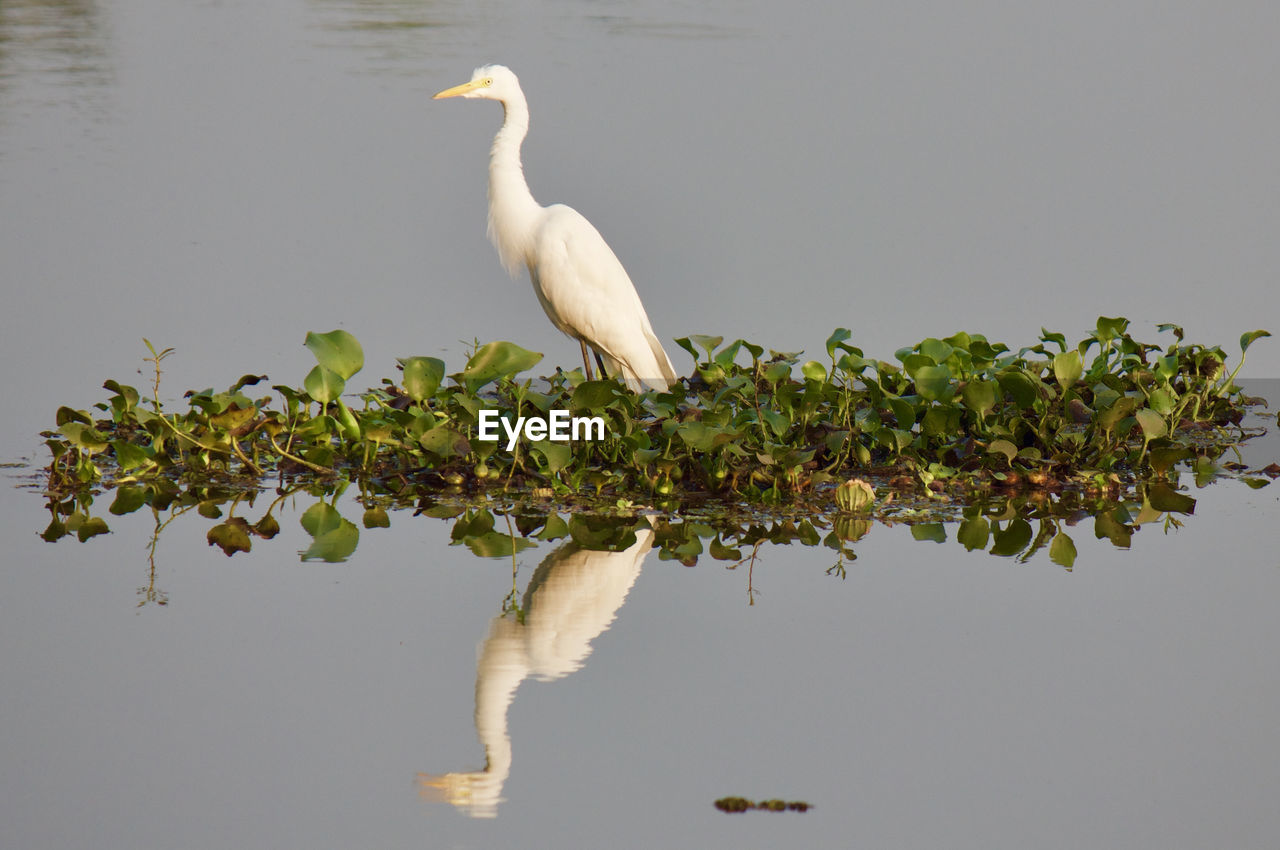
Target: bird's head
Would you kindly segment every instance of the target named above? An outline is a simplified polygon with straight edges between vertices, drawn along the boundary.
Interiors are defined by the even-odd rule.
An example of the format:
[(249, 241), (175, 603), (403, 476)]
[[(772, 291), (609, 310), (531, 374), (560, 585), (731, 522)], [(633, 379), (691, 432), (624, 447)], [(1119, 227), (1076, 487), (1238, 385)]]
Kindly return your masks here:
[(518, 79), (514, 73), (503, 65), (488, 65), (476, 69), (469, 82), (445, 90), (433, 95), (435, 99), (455, 97), (491, 99), (505, 101), (512, 95), (520, 91)]

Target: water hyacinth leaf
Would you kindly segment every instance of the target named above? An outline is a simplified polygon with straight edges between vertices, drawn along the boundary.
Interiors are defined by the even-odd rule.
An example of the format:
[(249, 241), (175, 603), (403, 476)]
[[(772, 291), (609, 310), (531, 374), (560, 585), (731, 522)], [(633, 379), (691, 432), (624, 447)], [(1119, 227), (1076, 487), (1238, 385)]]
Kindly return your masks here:
[(932, 360), (934, 364), (941, 364), (949, 358), (955, 350), (954, 346), (935, 338), (927, 338), (921, 342), (918, 348), (919, 352)]
[(981, 516), (976, 516), (962, 521), (957, 532), (957, 540), (967, 551), (984, 550), (987, 544), (990, 532), (990, 525), (987, 519)]
[(376, 506), (363, 511), (362, 524), (366, 529), (379, 528), (390, 528), (390, 521), (388, 513), (384, 507)]
[(932, 358), (924, 354), (914, 351), (910, 351), (902, 356), (903, 370), (910, 376), (914, 378), (918, 370), (931, 366), (935, 366), (938, 364)]
[(66, 406), (60, 406), (55, 414), (55, 424), (61, 429), (62, 426), (70, 422), (78, 422), (91, 427), (94, 423), (93, 419), (87, 412), (73, 409)]
[(132, 485), (122, 485), (117, 488), (116, 496), (109, 508), (109, 512), (114, 515), (124, 515), (134, 512), (146, 504), (147, 488)]
[(1065, 351), (1067, 347), (1066, 338), (1064, 334), (1056, 332), (1050, 332), (1042, 327), (1041, 332), (1041, 340), (1046, 343), (1052, 343), (1057, 345), (1061, 351)]
[(258, 522), (252, 526), (253, 532), (258, 536), (264, 539), (272, 539), (280, 532), (280, 524), (270, 512), (262, 517)]
[(345, 562), (356, 549), (359, 541), (359, 530), (355, 524), (347, 520), (332, 506), (324, 502), (318, 502), (306, 510), (299, 520), (304, 529), (314, 540), (307, 550), (299, 553), (302, 561), (319, 560), (329, 563)]
[(855, 513), (867, 511), (873, 506), (875, 499), (875, 492), (869, 483), (861, 479), (850, 479), (839, 485), (835, 492), (835, 500), (840, 510), (846, 512)]
[(571, 398), (571, 407), (578, 410), (601, 410), (623, 397), (619, 390), (617, 382), (610, 380), (596, 380), (580, 382), (574, 389)]
[(946, 532), (943, 523), (937, 522), (930, 523), (920, 523), (911, 525), (911, 533), (914, 540), (921, 541), (929, 541), (937, 543), (946, 543)]
[(1158, 482), (1149, 486), (1146, 491), (1146, 500), (1155, 511), (1177, 513), (1189, 515), (1194, 513), (1196, 499), (1176, 491), (1166, 483)]
[(1055, 377), (1059, 385), (1065, 388), (1071, 386), (1079, 380), (1083, 372), (1083, 365), (1081, 355), (1077, 350), (1057, 354), (1053, 359), (1053, 368)]
[(761, 418), (768, 426), (775, 436), (781, 439), (785, 436), (790, 426), (790, 421), (788, 417), (779, 412), (765, 409), (761, 411)]
[(355, 337), (346, 331), (338, 329), (327, 333), (308, 332), (304, 343), (312, 352), (320, 366), (346, 380), (361, 370), (364, 364), (364, 357), (362, 347)]
[(1177, 462), (1192, 457), (1192, 452), (1184, 446), (1165, 446), (1152, 449), (1148, 455), (1148, 462), (1155, 473), (1162, 476), (1167, 474), (1168, 470)]
[(695, 345), (703, 350), (706, 354), (707, 362), (711, 362), (713, 352), (723, 341), (723, 336), (715, 336), (694, 334), (687, 337), (675, 339), (678, 345), (693, 356), (695, 363), (699, 362), (699, 356)]
[(1108, 407), (1100, 412), (1097, 419), (1098, 423), (1103, 429), (1108, 431), (1114, 428), (1119, 421), (1133, 413), (1137, 406), (1137, 400), (1129, 396), (1124, 396), (1117, 399)]
[(569, 535), (569, 531), (568, 526), (564, 519), (560, 517), (558, 513), (552, 512), (547, 517), (542, 529), (534, 536), (539, 540), (550, 541), (561, 539)]
[(1072, 539), (1065, 532), (1059, 532), (1054, 536), (1049, 549), (1049, 556), (1051, 561), (1070, 570), (1073, 566), (1077, 556), (1077, 551)]
[(400, 360), (403, 367), (403, 388), (413, 401), (420, 403), (435, 395), (445, 375), (446, 365), (441, 359), (431, 357), (415, 356)]
[(1004, 372), (997, 376), (1000, 387), (1011, 397), (1015, 406), (1024, 409), (1033, 407), (1039, 396), (1037, 384), (1021, 371), (1013, 370)]
[(470, 444), (465, 436), (445, 426), (439, 426), (423, 433), (418, 439), (419, 444), (425, 449), (445, 459), (456, 457), (466, 456), (470, 451)]
[(1024, 550), (1033, 538), (1033, 530), (1031, 524), (1020, 516), (1009, 521), (1003, 529), (997, 528), (992, 532), (993, 542), (989, 554), (1000, 556), (1015, 556)]
[(982, 380), (975, 380), (967, 383), (961, 393), (964, 404), (972, 411), (980, 416), (984, 416), (995, 407), (998, 396), (998, 387), (994, 382)]
[(78, 525), (75, 531), (80, 542), (84, 542), (93, 537), (102, 534), (108, 533), (110, 529), (105, 521), (99, 517), (85, 517)]
[(111, 446), (117, 462), (121, 470), (126, 472), (146, 466), (153, 463), (154, 452), (144, 448), (122, 440), (112, 440)]
[(1132, 529), (1127, 525), (1116, 518), (1113, 513), (1100, 513), (1095, 517), (1094, 530), (1096, 539), (1108, 538), (1116, 548), (1129, 549), (1132, 536)]
[[(697, 452), (708, 452), (741, 436), (739, 432), (717, 427), (706, 425), (700, 422), (690, 422), (681, 424), (677, 432), (688, 447)], [(644, 451), (646, 457), (655, 457), (662, 453), (659, 449), (638, 451)]]
[(1247, 351), (1248, 347), (1259, 338), (1271, 336), (1270, 332), (1263, 330), (1256, 330), (1242, 335), (1240, 339), (1240, 346), (1242, 354)]
[(988, 444), (987, 449), (989, 453), (1001, 455), (1011, 464), (1018, 453), (1018, 449), (1012, 442), (1002, 439), (997, 439)]
[(851, 330), (844, 328), (836, 328), (826, 341), (826, 350), (829, 357), (835, 360), (835, 351), (839, 348), (847, 351), (849, 347), (842, 344), (852, 337)]
[(957, 433), (960, 428), (961, 410), (957, 407), (941, 405), (930, 406), (920, 424), (922, 433), (929, 436), (945, 436)]
[(511, 342), (499, 341), (482, 345), (469, 360), (460, 378), (470, 387), (475, 388), (498, 379), (511, 377), (529, 369), (542, 360), (543, 355), (523, 348)]
[(318, 364), (308, 374), (304, 380), (304, 387), (309, 395), (315, 400), (323, 404), (328, 404), (340, 397), (345, 387), (345, 381), (340, 375)]
[(621, 521), (612, 517), (594, 515), (572, 514), (568, 522), (568, 529), (573, 542), (583, 549), (594, 551), (624, 551), (637, 543), (636, 530), (626, 521)]
[(890, 399), (889, 404), (900, 429), (907, 431), (914, 427), (916, 419), (916, 408), (908, 400), (900, 399)]
[(207, 541), (210, 546), (217, 545), (228, 558), (238, 552), (249, 552), (252, 547), (247, 525), (244, 520), (237, 517), (214, 526), (207, 532)]
[(534, 542), (526, 539), (495, 531), (490, 531), (481, 535), (464, 537), (463, 541), (470, 551), (478, 557), (485, 558), (509, 558), (514, 554), (536, 546)]
[(1150, 395), (1148, 399), (1148, 404), (1151, 409), (1162, 416), (1168, 416), (1175, 408), (1176, 403), (1172, 395), (1167, 391), (1163, 389), (1156, 389)]
[(58, 430), (70, 443), (85, 452), (94, 453), (105, 450), (109, 444), (105, 437), (95, 429), (78, 421), (70, 421), (61, 425)]
[(548, 440), (531, 442), (530, 449), (537, 452), (545, 459), (547, 472), (554, 474), (569, 466), (573, 459), (572, 448), (566, 443), (553, 442)]
[(820, 383), (826, 382), (828, 377), (826, 367), (818, 361), (811, 360), (804, 363), (801, 367), (801, 371), (806, 380), (814, 381)]
[(1147, 441), (1165, 436), (1168, 432), (1164, 417), (1152, 410), (1144, 408), (1134, 413), (1140, 427)]
[(955, 394), (955, 387), (952, 381), (950, 369), (942, 365), (935, 366), (924, 366), (917, 369), (913, 376), (917, 392), (920, 396), (929, 401), (940, 402), (949, 401)]
[(1129, 323), (1129, 319), (1122, 317), (1111, 318), (1100, 316), (1097, 321), (1097, 335), (1098, 339), (1105, 342), (1120, 337), (1125, 331)]
[(252, 422), (257, 414), (257, 408), (251, 404), (244, 408), (233, 402), (223, 412), (211, 417), (209, 422), (219, 428), (230, 431), (235, 431)]

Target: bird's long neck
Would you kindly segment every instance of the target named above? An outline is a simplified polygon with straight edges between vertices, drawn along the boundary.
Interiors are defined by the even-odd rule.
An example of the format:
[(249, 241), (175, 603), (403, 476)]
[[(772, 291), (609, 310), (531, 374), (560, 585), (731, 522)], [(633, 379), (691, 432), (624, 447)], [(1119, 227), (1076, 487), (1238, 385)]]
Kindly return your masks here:
[(524, 96), (517, 95), (509, 101), (503, 101), (505, 119), (492, 144), (489, 171), (489, 204), (488, 235), (498, 252), (504, 266), (514, 277), (530, 256), (540, 207), (532, 195), (525, 179), (520, 156), (521, 146), (529, 128), (529, 111)]

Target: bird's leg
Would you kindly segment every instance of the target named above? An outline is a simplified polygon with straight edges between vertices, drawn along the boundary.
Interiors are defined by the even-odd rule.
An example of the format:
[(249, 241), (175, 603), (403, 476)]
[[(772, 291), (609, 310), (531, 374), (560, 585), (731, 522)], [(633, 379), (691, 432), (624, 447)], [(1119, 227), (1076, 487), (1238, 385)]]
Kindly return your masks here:
[(589, 381), (593, 380), (592, 371), (590, 367), (587, 351), (587, 346), (585, 340), (580, 339), (580, 343), (583, 357), (584, 367), (586, 378)]
[(607, 377), (607, 371), (600, 355), (599, 352), (593, 349), (593, 354), (598, 365), (601, 377), (603, 379)]

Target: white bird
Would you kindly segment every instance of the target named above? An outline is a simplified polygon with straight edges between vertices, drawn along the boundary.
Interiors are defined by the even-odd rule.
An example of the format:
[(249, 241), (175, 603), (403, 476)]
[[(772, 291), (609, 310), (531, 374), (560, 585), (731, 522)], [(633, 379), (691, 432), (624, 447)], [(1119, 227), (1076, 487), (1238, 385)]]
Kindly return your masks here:
[(529, 127), (529, 107), (515, 74), (502, 65), (490, 65), (476, 69), (470, 81), (435, 94), (435, 99), (457, 97), (498, 100), (504, 107), (505, 121), (494, 138), (490, 155), (488, 234), (508, 272), (516, 277), (522, 264), (527, 268), (537, 297), (550, 320), (560, 331), (580, 342), (588, 380), (592, 377), (586, 347), (594, 349), (601, 371), (622, 378), (633, 391), (646, 385), (665, 390), (679, 379), (665, 350), (657, 338), (633, 284), (622, 265), (596, 228), (576, 210), (561, 204), (543, 207), (534, 199), (525, 179), (519, 151)]

